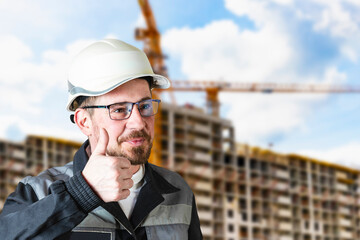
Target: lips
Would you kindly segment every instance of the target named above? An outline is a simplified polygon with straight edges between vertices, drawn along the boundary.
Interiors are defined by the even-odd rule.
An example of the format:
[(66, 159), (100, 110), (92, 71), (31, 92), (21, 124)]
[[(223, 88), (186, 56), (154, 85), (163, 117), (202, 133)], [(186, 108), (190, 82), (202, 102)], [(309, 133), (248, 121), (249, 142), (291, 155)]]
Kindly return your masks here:
[(151, 140), (150, 135), (143, 129), (139, 131), (134, 131), (125, 136), (123, 136), (118, 139), (118, 143), (119, 145), (124, 144), (129, 146), (130, 147), (139, 147), (144, 145), (145, 144), (150, 144)]
[(126, 143), (130, 144), (134, 146), (141, 146), (145, 141), (145, 139), (143, 138), (132, 138), (134, 139), (130, 139), (126, 141)]

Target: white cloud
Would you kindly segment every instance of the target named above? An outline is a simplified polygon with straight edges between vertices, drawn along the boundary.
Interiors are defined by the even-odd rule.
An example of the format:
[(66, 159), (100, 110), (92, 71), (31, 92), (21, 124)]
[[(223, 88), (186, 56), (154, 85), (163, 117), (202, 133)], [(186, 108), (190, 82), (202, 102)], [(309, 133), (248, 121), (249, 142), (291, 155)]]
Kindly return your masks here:
[(135, 27), (144, 28), (146, 28), (146, 22), (144, 17), (143, 14), (139, 14), (138, 18), (135, 23), (135, 25), (134, 23)]
[[(189, 80), (198, 80), (240, 82), (260, 82), (311, 83), (340, 84), (345, 82), (347, 77), (345, 73), (339, 71), (336, 66), (326, 66), (322, 72), (310, 73), (299, 73), (296, 69), (297, 60), (301, 57), (292, 43), (292, 36), (278, 28), (274, 28), (275, 24), (263, 24), (255, 30), (242, 30), (233, 22), (229, 20), (213, 21), (202, 28), (191, 29), (186, 27), (179, 29), (171, 29), (163, 35), (162, 42), (165, 50), (172, 56), (180, 59), (182, 70)], [(324, 95), (278, 95), (274, 94), (270, 96), (247, 94), (234, 94), (220, 93), (220, 102), (229, 109), (224, 117), (231, 119), (236, 127), (236, 140), (256, 144), (272, 135), (286, 135), (295, 130), (306, 129), (306, 121), (315, 110), (314, 106), (324, 101), (328, 97)], [(254, 18), (261, 20), (261, 16), (254, 15)]]
[(348, 59), (354, 63), (356, 63), (358, 59), (358, 51), (355, 50), (355, 47), (352, 46), (347, 44), (343, 44), (345, 45), (341, 46), (340, 50), (343, 56), (344, 56)]
[[(24, 0), (15, 1), (7, 0), (2, 0), (0, 3), (0, 33), (17, 33), (25, 37), (33, 37), (40, 36), (38, 33), (41, 33), (41, 40), (47, 41), (56, 39), (65, 29), (65, 22), (67, 14), (72, 10), (65, 4), (54, 4), (55, 2), (43, 0), (31, 1), (31, 2)], [(61, 18), (58, 16), (65, 16)]]
[(0, 138), (8, 138), (7, 134), (8, 128), (15, 126), (22, 132), (24, 136), (29, 135), (38, 135), (56, 137), (66, 139), (71, 139), (75, 141), (83, 141), (87, 138), (76, 128), (75, 124), (74, 126), (69, 125), (65, 126), (45, 125), (38, 123), (30, 122), (23, 118), (19, 115), (0, 115)]
[(0, 61), (2, 68), (0, 79), (0, 105), (10, 107), (15, 110), (22, 105), (22, 111), (37, 113), (39, 112), (39, 104), (47, 93), (52, 88), (59, 88), (65, 91), (67, 86), (66, 82), (69, 65), (74, 55), (82, 48), (93, 40), (79, 40), (70, 44), (63, 50), (48, 50), (43, 53), (41, 59), (37, 62), (32, 59), (33, 53), (31, 48), (14, 36), (0, 36), (0, 52), (3, 52), (0, 56)]
[[(220, 95), (220, 102), (226, 106), (231, 106), (231, 108), (225, 117), (231, 119), (236, 126), (235, 130), (236, 138), (240, 141), (252, 144), (258, 144), (268, 137), (274, 135), (284, 135), (291, 134), (295, 131), (306, 131), (307, 127), (307, 121), (315, 115), (317, 110), (316, 106), (326, 103), (328, 96), (327, 94), (303, 94), (299, 93), (287, 94), (276, 93), (268, 94), (240, 94), (228, 94), (224, 93)], [(346, 79), (346, 74), (338, 71), (336, 67), (328, 67), (320, 77), (312, 76), (303, 77), (295, 75), (292, 79), (298, 82), (302, 81), (305, 85), (313, 83), (332, 84), (343, 84)]]
[[(237, 25), (233, 22), (228, 20), (215, 21), (207, 25), (203, 28), (193, 29), (186, 28), (170, 30), (163, 35), (162, 42), (165, 49), (170, 53), (172, 57), (181, 56), (182, 68), (183, 72), (192, 80), (201, 79), (213, 80), (224, 79), (228, 81), (243, 81), (247, 82), (270, 81), (277, 71), (282, 71), (292, 60), (294, 54), (288, 38), (283, 33), (271, 28), (264, 28), (257, 31), (241, 31)], [(182, 39), (192, 39), (186, 42)]]
[(360, 38), (360, 19), (359, 15), (360, 9), (360, 2), (356, 0), (339, 0), (335, 1), (319, 0), (312, 0), (307, 5), (300, 2), (294, 9), (296, 16), (298, 16), (300, 20), (305, 20), (311, 22), (313, 27), (314, 31), (327, 35), (331, 38), (334, 38), (340, 40), (339, 45), (340, 52), (352, 62), (356, 62), (360, 51), (360, 43), (358, 39)]
[(38, 89), (30, 87), (22, 87), (22, 88), (14, 86), (7, 86), (0, 83), (0, 114), (6, 115), (10, 112), (16, 112), (21, 115), (21, 114), (39, 114), (41, 109), (37, 105), (41, 100), (42, 98), (40, 94), (36, 94), (40, 91)]
[(331, 66), (326, 69), (325, 70), (324, 76), (322, 82), (322, 83), (331, 85), (332, 84), (342, 84), (346, 82), (347, 76), (345, 73), (341, 72), (339, 72), (337, 68), (335, 66)]
[(84, 37), (91, 37), (100, 38), (110, 32), (119, 33), (123, 40), (129, 35), (128, 40), (134, 38), (128, 33), (133, 30), (133, 23), (139, 13), (139, 7), (137, 1), (128, 1), (124, 2), (115, 0), (108, 0), (105, 5), (102, 1), (97, 1), (79, 0), (75, 1), (69, 0), (55, 1), (39, 0), (33, 1), (19, 0), (15, 1), (9, 0), (0, 0), (0, 34), (13, 34), (25, 41), (37, 46), (37, 49), (44, 49), (50, 46), (61, 46), (62, 43)]
[(16, 84), (22, 81), (23, 74), (18, 67), (20, 62), (23, 68), (27, 67), (25, 63), (27, 60), (31, 58), (33, 54), (30, 48), (21, 41), (15, 37), (7, 35), (8, 36), (0, 36), (0, 51), (1, 53), (0, 58), (0, 62), (2, 70), (1, 73), (0, 80), (3, 84), (4, 82)]
[[(282, 23), (277, 21), (278, 19), (276, 15), (272, 11), (270, 7), (272, 2), (270, 1), (256, 0), (225, 0), (225, 7), (230, 11), (239, 16), (246, 16), (250, 18), (255, 23), (257, 27), (262, 27), (265, 25), (269, 26), (275, 23)], [(291, 1), (284, 1), (289, 3)], [(277, 1), (273, 1), (273, 3), (275, 2)]]
[(36, 134), (66, 138), (77, 140), (83, 140), (81, 133), (72, 126), (68, 124), (68, 119), (62, 116), (56, 117), (60, 110), (55, 108), (65, 105), (58, 102), (51, 103), (46, 101), (54, 101), (58, 100), (59, 96), (48, 96), (55, 88), (59, 92), (64, 92), (64, 99), (60, 99), (60, 101), (66, 102), (67, 81), (67, 72), (72, 58), (83, 48), (94, 40), (79, 40), (69, 44), (62, 50), (48, 50), (42, 53), (37, 61), (34, 62), (32, 49), (17, 38), (13, 36), (0, 36), (0, 46), (5, 54), (0, 55), (0, 62), (4, 67), (0, 77), (0, 137), (7, 138), (8, 131), (14, 126), (25, 135), (30, 134)]
[(359, 29), (360, 19), (358, 15), (360, 8), (360, 3), (356, 0), (336, 0), (332, 1), (324, 0), (299, 1), (297, 2), (289, 0), (275, 0), (271, 1), (257, 0), (226, 0), (225, 4), (228, 9), (239, 16), (247, 16), (257, 24), (257, 26), (271, 25), (279, 27), (288, 25), (288, 21), (286, 21), (289, 16), (283, 13), (295, 14), (301, 20), (308, 20), (312, 22), (314, 30), (319, 31), (328, 31), (331, 35), (344, 38), (353, 38), (354, 34), (359, 35), (360, 27)]
[[(0, 3), (0, 10), (2, 13), (2, 17), (16, 16), (18, 18), (13, 20), (18, 20), (26, 22), (30, 25), (37, 26), (47, 26), (48, 29), (52, 26), (56, 26), (54, 12), (55, 14), (55, 8), (48, 8), (52, 5), (47, 5), (47, 12), (42, 8), (47, 1), (38, 1), (38, 3), (31, 2), (24, 0), (20, 0), (15, 2), (11, 0), (2, 0)], [(47, 21), (43, 21), (43, 19), (47, 19)]]
[(280, 134), (283, 135), (289, 134), (295, 129), (306, 129), (306, 119), (310, 114), (312, 112), (310, 106), (316, 102), (320, 101), (324, 96), (289, 95), (291, 94), (273, 94), (269, 95), (263, 94), (226, 94), (224, 93), (220, 95), (220, 103), (232, 106), (227, 116), (227, 118), (232, 120), (236, 127), (235, 128), (236, 139), (239, 141), (251, 144), (263, 144), (267, 137)]
[(271, 0), (274, 2), (281, 5), (289, 5), (293, 4), (293, 0)]
[(305, 155), (310, 156), (313, 158), (317, 158), (317, 159), (329, 161), (334, 163), (347, 166), (347, 167), (360, 169), (360, 142), (351, 142), (331, 149), (319, 150), (314, 150), (310, 149), (306, 150), (303, 150), (297, 151), (301, 154)]
[(350, 9), (345, 9), (341, 1), (322, 1), (322, 7), (320, 15), (313, 15), (315, 21), (314, 28), (315, 30), (320, 31), (325, 30), (329, 30), (332, 35), (347, 38), (355, 34), (359, 34), (359, 30), (358, 23), (354, 22)]
[[(294, 30), (295, 24), (307, 23), (311, 24), (315, 33), (328, 35), (331, 38), (335, 38), (340, 39), (339, 46), (341, 53), (351, 61), (356, 60), (360, 50), (360, 43), (358, 40), (360, 37), (360, 19), (359, 15), (360, 9), (360, 2), (356, 0), (336, 0), (332, 1), (324, 0), (297, 1), (279, 0), (267, 1), (263, 0), (226, 0), (225, 5), (230, 11), (239, 16), (247, 16), (255, 23), (257, 27), (261, 28), (265, 26), (280, 29)], [(290, 17), (288, 16), (295, 16), (294, 20)], [(297, 36), (293, 36), (295, 40)]]
[(356, 7), (360, 7), (360, 1), (356, 0), (344, 0), (344, 3), (349, 3)]

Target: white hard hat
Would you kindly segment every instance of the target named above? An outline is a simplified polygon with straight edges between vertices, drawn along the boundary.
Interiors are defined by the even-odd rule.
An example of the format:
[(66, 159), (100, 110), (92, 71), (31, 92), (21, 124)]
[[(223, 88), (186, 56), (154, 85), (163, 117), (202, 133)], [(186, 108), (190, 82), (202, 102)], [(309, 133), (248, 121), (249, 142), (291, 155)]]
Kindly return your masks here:
[(69, 95), (67, 107), (68, 111), (75, 111), (77, 106), (73, 106), (74, 100), (80, 96), (99, 96), (107, 93), (119, 86), (133, 79), (145, 77), (151, 77), (152, 81), (151, 88), (167, 89), (170, 85), (169, 80), (165, 77), (160, 75), (154, 74), (148, 59), (143, 51), (122, 41), (114, 39), (105, 39), (92, 44), (80, 52), (74, 59), (68, 75), (68, 89)]

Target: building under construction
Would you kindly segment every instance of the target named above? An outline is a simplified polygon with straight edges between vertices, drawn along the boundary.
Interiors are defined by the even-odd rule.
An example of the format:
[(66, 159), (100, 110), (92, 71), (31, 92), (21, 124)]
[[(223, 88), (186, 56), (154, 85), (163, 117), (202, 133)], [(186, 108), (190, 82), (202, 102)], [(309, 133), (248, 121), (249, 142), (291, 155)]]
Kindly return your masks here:
[(5, 200), (10, 193), (14, 191), (16, 186), (21, 179), (28, 175), (36, 175), (47, 168), (57, 166), (61, 166), (70, 161), (72, 161), (73, 156), (81, 145), (81, 143), (50, 137), (34, 136), (28, 136), (23, 143), (16, 143), (4, 140), (0, 140), (0, 209), (2, 209)]
[[(160, 141), (157, 164), (178, 172), (183, 176), (195, 193), (204, 239), (212, 240), (333, 240), (360, 239), (360, 193), (358, 186), (360, 182), (360, 175), (359, 171), (328, 163), (293, 155), (281, 155), (268, 151), (236, 144), (234, 138), (234, 130), (230, 121), (209, 115), (194, 107), (178, 107), (168, 104), (162, 104), (161, 117), (161, 134), (156, 141)], [(6, 141), (0, 141), (0, 208), (2, 208), (5, 198), (14, 190), (17, 183), (26, 175), (35, 175), (49, 167), (62, 165), (71, 160), (76, 150), (80, 147), (81, 143), (48, 137), (28, 136), (24, 143), (17, 143)]]

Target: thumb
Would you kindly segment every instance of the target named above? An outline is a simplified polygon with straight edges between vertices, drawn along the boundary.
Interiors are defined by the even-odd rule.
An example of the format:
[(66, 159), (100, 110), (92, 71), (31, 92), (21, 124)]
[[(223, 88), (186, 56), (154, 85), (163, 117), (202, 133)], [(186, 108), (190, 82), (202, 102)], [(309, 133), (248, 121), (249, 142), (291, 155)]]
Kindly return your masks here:
[(99, 132), (99, 138), (96, 146), (93, 152), (93, 155), (106, 155), (107, 146), (109, 141), (109, 137), (107, 131), (103, 128), (101, 128)]

